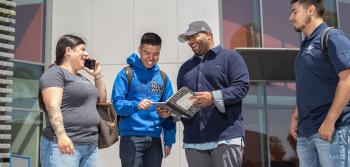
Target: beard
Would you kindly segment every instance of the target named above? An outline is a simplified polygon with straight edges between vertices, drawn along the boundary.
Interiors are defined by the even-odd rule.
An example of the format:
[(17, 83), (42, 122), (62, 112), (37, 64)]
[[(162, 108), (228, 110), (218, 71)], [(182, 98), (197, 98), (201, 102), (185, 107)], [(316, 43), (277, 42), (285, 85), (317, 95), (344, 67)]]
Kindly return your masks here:
[(192, 51), (196, 54), (196, 55), (201, 56), (208, 52), (209, 48), (209, 43), (206, 41), (202, 40), (199, 42), (198, 49)]
[(302, 25), (299, 27), (295, 27), (295, 31), (300, 32), (304, 29), (305, 29), (305, 28), (311, 21), (311, 16), (308, 16), (305, 20), (303, 25)]

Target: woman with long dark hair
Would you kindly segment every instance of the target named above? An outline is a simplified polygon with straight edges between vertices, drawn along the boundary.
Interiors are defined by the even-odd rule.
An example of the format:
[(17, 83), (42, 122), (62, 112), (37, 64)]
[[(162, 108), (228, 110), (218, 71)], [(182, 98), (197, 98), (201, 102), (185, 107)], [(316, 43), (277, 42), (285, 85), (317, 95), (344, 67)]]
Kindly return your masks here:
[[(55, 62), (42, 76), (39, 83), (39, 103), (46, 116), (47, 127), (43, 131), (40, 142), (40, 158), (42, 167), (91, 167), (96, 165), (98, 154), (98, 132), (99, 116), (96, 107), (97, 102), (101, 103), (106, 102), (106, 91), (103, 81), (103, 77), (100, 63), (96, 59), (95, 67), (90, 68), (84, 67), (87, 59), (92, 59), (85, 50), (85, 42), (79, 37), (72, 35), (64, 35), (58, 40), (56, 48), (56, 58)], [(95, 78), (94, 84), (78, 72), (83, 69)]]

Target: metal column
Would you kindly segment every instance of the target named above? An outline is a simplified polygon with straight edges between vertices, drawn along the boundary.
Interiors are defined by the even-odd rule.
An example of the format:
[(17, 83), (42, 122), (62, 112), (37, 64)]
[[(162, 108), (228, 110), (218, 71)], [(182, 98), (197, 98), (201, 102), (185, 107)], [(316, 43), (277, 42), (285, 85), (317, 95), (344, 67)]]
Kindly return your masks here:
[(5, 167), (9, 166), (10, 153), (11, 143), (11, 124), (12, 118), (11, 113), (12, 109), (11, 105), (12, 101), (11, 92), (12, 94), (12, 84), (13, 68), (13, 64), (10, 59), (14, 58), (15, 32), (14, 24), (16, 23), (14, 18), (16, 14), (15, 9), (16, 3), (10, 0), (0, 0), (0, 166)]

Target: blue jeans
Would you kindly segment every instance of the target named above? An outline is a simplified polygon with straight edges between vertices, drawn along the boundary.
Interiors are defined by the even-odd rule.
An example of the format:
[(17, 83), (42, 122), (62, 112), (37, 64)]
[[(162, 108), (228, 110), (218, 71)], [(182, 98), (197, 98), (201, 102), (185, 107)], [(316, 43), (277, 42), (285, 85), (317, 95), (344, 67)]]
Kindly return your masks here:
[(161, 167), (162, 159), (163, 155), (162, 151), (162, 147), (160, 138), (154, 138), (147, 136), (124, 136), (126, 137), (121, 137), (119, 155), (122, 163), (122, 167)]
[(308, 137), (298, 137), (297, 140), (297, 152), (300, 164), (300, 167), (335, 167), (334, 162), (333, 164), (331, 153), (332, 147), (332, 143), (329, 142), (320, 138), (318, 133)]
[(58, 146), (58, 144), (54, 141), (52, 141), (42, 136), (40, 140), (40, 156), (41, 166), (44, 167), (97, 167), (98, 149), (97, 143), (95, 144), (74, 144), (74, 153), (73, 155), (63, 154), (59, 151)]
[(334, 161), (337, 167), (349, 167), (350, 165), (350, 154), (349, 152), (350, 150), (349, 146), (350, 142), (350, 126), (346, 126), (348, 127), (342, 127), (336, 130), (335, 133), (333, 141), (333, 146), (332, 153)]

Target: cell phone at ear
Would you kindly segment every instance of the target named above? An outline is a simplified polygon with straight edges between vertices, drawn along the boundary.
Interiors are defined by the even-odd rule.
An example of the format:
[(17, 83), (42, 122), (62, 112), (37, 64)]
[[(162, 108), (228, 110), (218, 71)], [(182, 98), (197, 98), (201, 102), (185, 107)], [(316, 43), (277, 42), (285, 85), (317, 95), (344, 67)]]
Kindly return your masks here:
[(86, 59), (84, 65), (84, 67), (86, 67), (90, 69), (94, 69), (93, 70), (95, 69), (96, 61), (97, 60), (90, 59)]

